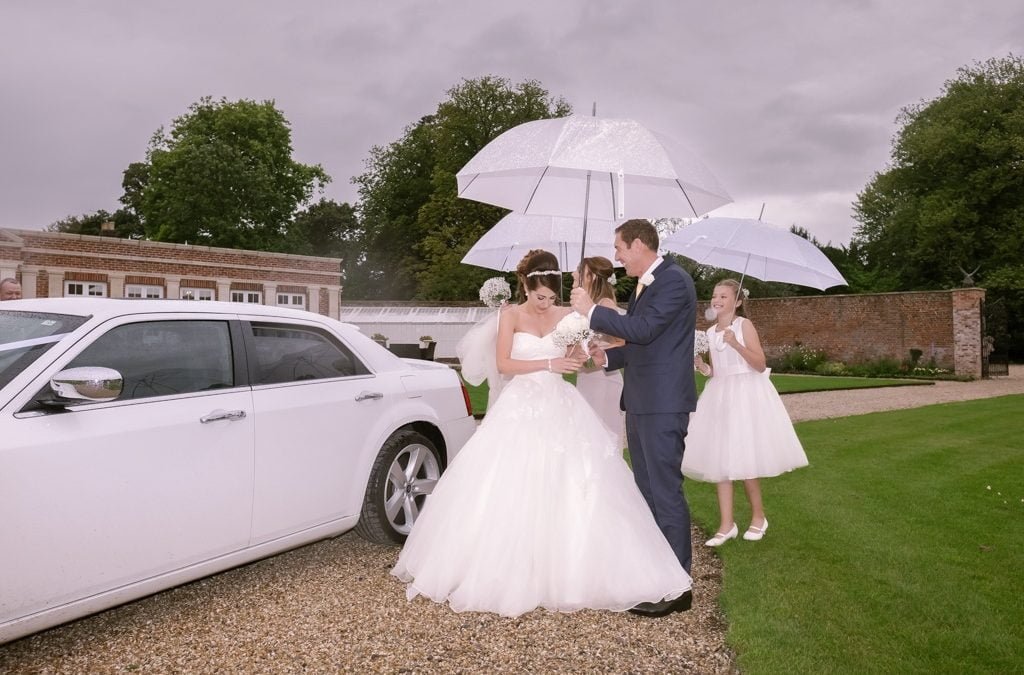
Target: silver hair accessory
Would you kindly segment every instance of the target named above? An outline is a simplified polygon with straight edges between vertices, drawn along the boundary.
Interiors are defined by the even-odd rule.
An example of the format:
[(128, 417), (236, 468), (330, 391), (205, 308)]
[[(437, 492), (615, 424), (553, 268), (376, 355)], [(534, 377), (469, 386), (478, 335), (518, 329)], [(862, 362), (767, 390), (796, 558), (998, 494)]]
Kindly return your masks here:
[(562, 273), (558, 270), (546, 270), (542, 271), (537, 271), (531, 272), (526, 275), (527, 278), (536, 276), (549, 275), (559, 275)]
[(608, 279), (608, 283), (613, 286), (617, 285), (617, 280), (616, 276), (613, 271), (609, 277)]

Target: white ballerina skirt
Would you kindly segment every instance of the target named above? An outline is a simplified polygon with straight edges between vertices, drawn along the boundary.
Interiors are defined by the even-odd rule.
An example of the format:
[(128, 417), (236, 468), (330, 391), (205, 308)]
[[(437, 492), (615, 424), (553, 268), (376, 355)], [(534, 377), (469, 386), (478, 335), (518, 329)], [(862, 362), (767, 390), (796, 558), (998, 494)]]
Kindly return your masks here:
[(761, 372), (754, 371), (710, 377), (698, 401), (696, 411), (691, 414), (682, 466), (684, 475), (701, 481), (716, 482), (776, 476), (809, 463), (782, 401), (770, 380), (768, 370)]

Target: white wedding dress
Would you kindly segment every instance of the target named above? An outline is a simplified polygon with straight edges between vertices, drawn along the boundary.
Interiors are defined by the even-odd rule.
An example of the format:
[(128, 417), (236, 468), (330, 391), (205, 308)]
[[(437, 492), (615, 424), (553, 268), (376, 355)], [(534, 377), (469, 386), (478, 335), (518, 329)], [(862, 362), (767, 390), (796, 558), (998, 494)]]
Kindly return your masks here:
[[(437, 602), (448, 602), (454, 611), (485, 611), (513, 617), (536, 608), (568, 612), (585, 608), (622, 611), (641, 603), (676, 598), (691, 587), (691, 581), (662, 535), (622, 456), (620, 445), (577, 391), (559, 375), (543, 371), (514, 377), (506, 384), (479, 427), (442, 476), (421, 512), (392, 573), (407, 584), (408, 598), (421, 594)], [(520, 332), (513, 335), (513, 359), (552, 359), (565, 353), (550, 338)]]

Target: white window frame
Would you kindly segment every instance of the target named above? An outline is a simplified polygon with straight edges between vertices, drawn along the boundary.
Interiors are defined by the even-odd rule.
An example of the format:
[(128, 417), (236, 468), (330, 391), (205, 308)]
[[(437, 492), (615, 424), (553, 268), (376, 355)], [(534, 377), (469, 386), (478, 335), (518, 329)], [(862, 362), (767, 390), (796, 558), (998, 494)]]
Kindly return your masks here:
[(263, 294), (262, 291), (238, 290), (232, 290), (230, 293), (230, 301), (232, 302), (254, 304), (262, 304), (263, 300), (262, 298)]
[(164, 287), (159, 285), (141, 284), (125, 284), (125, 298), (140, 299), (164, 299)]
[(209, 301), (214, 301), (214, 290), (209, 288), (181, 287), (180, 290), (180, 298), (184, 300)]
[(279, 292), (277, 295), (277, 305), (301, 309), (306, 310), (306, 295), (303, 293), (285, 293)]
[(65, 280), (63, 286), (63, 293), (64, 297), (107, 297), (107, 282), (93, 282), (85, 281)]

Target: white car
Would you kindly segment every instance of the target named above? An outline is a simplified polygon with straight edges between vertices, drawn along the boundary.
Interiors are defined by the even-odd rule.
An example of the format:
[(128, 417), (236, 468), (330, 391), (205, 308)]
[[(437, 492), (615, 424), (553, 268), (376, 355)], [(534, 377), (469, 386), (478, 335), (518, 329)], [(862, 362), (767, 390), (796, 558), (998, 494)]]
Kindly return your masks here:
[(467, 394), (455, 371), (443, 364), (397, 358), (349, 325), (310, 312), (245, 304), (159, 300), (55, 298), (3, 302), (0, 310), (0, 643), (271, 554), (353, 529), (373, 542), (402, 542), (441, 472), (476, 429)]

